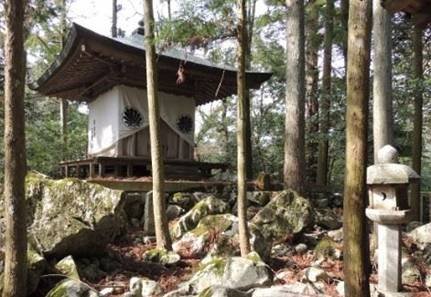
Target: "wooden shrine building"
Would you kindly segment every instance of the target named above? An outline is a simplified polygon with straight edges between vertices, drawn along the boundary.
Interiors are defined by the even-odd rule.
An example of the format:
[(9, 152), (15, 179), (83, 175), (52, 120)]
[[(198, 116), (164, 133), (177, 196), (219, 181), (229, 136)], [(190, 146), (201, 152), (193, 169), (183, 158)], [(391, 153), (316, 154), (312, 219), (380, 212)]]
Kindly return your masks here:
[[(49, 69), (31, 86), (43, 95), (87, 103), (89, 108), (88, 125), (88, 152), (85, 159), (73, 161), (65, 161), (60, 164), (64, 176), (92, 177), (99, 176), (151, 176), (151, 170), (146, 83), (144, 42), (143, 29), (139, 28), (129, 38), (113, 38), (98, 34), (74, 23), (64, 48)], [(201, 178), (210, 176), (211, 170), (217, 168), (224, 169), (227, 165), (199, 162), (194, 160), (194, 140), (195, 110), (197, 106), (236, 94), (236, 69), (229, 66), (219, 66), (176, 49), (169, 49), (159, 54), (157, 58), (162, 146), (165, 162), (166, 177)], [(247, 72), (247, 88), (258, 89), (264, 81), (270, 78), (270, 73)]]

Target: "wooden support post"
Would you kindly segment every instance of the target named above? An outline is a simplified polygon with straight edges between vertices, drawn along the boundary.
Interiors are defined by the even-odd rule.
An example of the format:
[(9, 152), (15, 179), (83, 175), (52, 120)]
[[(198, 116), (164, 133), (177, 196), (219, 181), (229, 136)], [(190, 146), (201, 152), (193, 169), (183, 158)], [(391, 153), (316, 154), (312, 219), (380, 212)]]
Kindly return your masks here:
[(104, 176), (104, 172), (105, 168), (104, 164), (100, 163), (99, 164), (99, 169), (98, 167), (99, 171), (99, 177), (103, 177)]
[(95, 174), (95, 164), (91, 163), (89, 165), (89, 178), (94, 178)]
[(120, 173), (120, 165), (114, 165), (114, 177), (119, 177)]
[(130, 163), (128, 163), (127, 166), (127, 177), (132, 177), (133, 175), (133, 165)]
[(70, 166), (66, 165), (64, 167), (64, 177), (67, 178), (69, 177), (69, 167)]

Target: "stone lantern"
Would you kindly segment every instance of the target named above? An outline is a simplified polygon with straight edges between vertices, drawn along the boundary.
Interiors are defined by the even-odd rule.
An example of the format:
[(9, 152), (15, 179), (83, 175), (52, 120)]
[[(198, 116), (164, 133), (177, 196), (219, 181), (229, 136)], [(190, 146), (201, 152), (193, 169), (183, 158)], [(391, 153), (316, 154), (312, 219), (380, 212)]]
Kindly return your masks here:
[(406, 165), (398, 164), (398, 151), (388, 144), (379, 150), (377, 159), (378, 163), (367, 168), (367, 183), (369, 191), (369, 205), (366, 211), (366, 216), (371, 220), (377, 224), (378, 244), (378, 287), (381, 292), (398, 292), (401, 288), (401, 234), (400, 225), (408, 222), (411, 211), (409, 207), (408, 196), (409, 185), (413, 182), (418, 181), (420, 177), (415, 171)]

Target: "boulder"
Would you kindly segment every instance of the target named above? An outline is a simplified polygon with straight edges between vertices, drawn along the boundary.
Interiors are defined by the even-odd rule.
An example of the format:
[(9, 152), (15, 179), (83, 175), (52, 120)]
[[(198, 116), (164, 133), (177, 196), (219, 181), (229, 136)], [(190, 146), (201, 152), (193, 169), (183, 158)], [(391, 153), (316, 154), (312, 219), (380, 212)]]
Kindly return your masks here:
[(32, 248), (30, 246), (27, 251), (27, 263), (28, 267), (27, 282), (27, 288), (28, 294), (33, 293), (37, 288), (39, 284), (40, 278), (47, 268), (48, 264), (45, 258)]
[(402, 283), (405, 284), (412, 284), (421, 279), (421, 275), (420, 271), (417, 266), (412, 260), (407, 257), (403, 257), (402, 260)]
[(327, 233), (328, 237), (337, 242), (342, 242), (343, 240), (343, 228), (339, 228), (341, 229), (333, 230), (332, 230)]
[(414, 230), (409, 233), (410, 235), (416, 243), (425, 245), (427, 244), (431, 244), (431, 223), (429, 223), (424, 225), (423, 225), (414, 229)]
[(319, 242), (314, 249), (316, 259), (317, 258), (329, 258), (336, 259), (338, 260), (342, 258), (342, 248), (341, 244), (336, 243), (335, 241), (328, 237), (323, 237)]
[(180, 290), (194, 294), (198, 294), (204, 291), (206, 288), (214, 286), (222, 286), (231, 289), (242, 290), (246, 290), (257, 287), (271, 285), (273, 277), (271, 271), (267, 265), (261, 261), (259, 256), (255, 253), (251, 253), (246, 257), (229, 257), (225, 258), (219, 257), (208, 257), (202, 260), (202, 265), (198, 272), (187, 282), (181, 286)]
[(250, 294), (247, 292), (242, 292), (242, 291), (224, 287), (222, 286), (211, 286), (202, 291), (199, 295), (199, 297), (250, 297)]
[(313, 267), (313, 266), (308, 268), (304, 271), (304, 275), (306, 279), (306, 280), (313, 283), (321, 281), (325, 281), (328, 280), (329, 276), (328, 275), (323, 269), (317, 267)]
[(80, 281), (71, 279), (68, 279), (63, 281), (58, 284), (51, 290), (49, 292), (45, 297), (97, 297), (99, 296), (98, 292), (93, 289), (86, 284)]
[(85, 280), (87, 280), (91, 282), (97, 282), (101, 280), (102, 278), (106, 277), (107, 273), (101, 269), (101, 264), (98, 258), (95, 258), (89, 259), (84, 258), (79, 260), (77, 264), (78, 268), (79, 276), (83, 278)]
[(54, 267), (59, 273), (64, 275), (71, 279), (80, 280), (80, 277), (78, 272), (78, 268), (72, 256), (68, 256), (59, 261)]
[(267, 241), (281, 241), (290, 235), (299, 233), (313, 224), (313, 220), (312, 209), (309, 201), (291, 190), (286, 190), (279, 193), (260, 211), (256, 215), (252, 220), (253, 226), (259, 230)]
[(145, 252), (143, 255), (143, 260), (146, 261), (156, 263), (163, 265), (173, 265), (179, 262), (181, 258), (179, 255), (174, 252), (163, 249), (158, 248), (154, 248)]
[[(46, 256), (52, 256), (60, 258), (70, 255), (95, 254), (100, 252), (115, 236), (123, 234), (123, 230), (127, 225), (127, 216), (124, 211), (125, 197), (122, 191), (109, 189), (99, 185), (76, 179), (53, 180), (41, 174), (30, 172), (26, 178), (26, 191), (28, 234), (29, 241), (36, 249)], [(2, 217), (2, 211), (0, 208), (0, 229), (4, 229)], [(4, 204), (0, 200), (0, 205)]]
[(145, 278), (133, 277), (130, 279), (129, 286), (130, 294), (134, 296), (135, 297), (149, 297), (153, 296), (158, 295), (161, 293), (161, 289), (158, 283), (152, 280)]
[(266, 191), (253, 191), (251, 192), (247, 192), (247, 199), (251, 204), (255, 204), (259, 206), (264, 206), (271, 200), (272, 194), (274, 192)]
[(310, 284), (297, 282), (297, 283), (282, 285), (273, 286), (268, 288), (258, 288), (253, 291), (251, 297), (285, 297), (312, 296), (316, 296), (319, 292)]
[(189, 210), (199, 201), (192, 193), (188, 193), (178, 192), (173, 195), (171, 199), (172, 203), (177, 205), (184, 209)]
[(338, 229), (342, 226), (342, 222), (339, 220), (340, 216), (335, 213), (332, 209), (326, 208), (318, 208), (314, 210), (315, 219), (315, 223), (319, 226), (325, 229), (330, 230), (334, 230)]
[(184, 215), (176, 222), (174, 224), (171, 229), (171, 234), (174, 239), (177, 239), (187, 232), (190, 231), (196, 227), (201, 219), (208, 215), (217, 214), (222, 214), (228, 212), (228, 205), (221, 200), (213, 196), (209, 196), (200, 201), (190, 210)]
[(223, 243), (223, 237), (227, 237), (230, 238), (230, 236), (223, 236), (222, 233), (230, 228), (232, 228), (234, 224), (238, 224), (238, 219), (234, 216), (230, 214), (220, 214), (218, 215), (209, 215), (200, 220), (200, 221), (196, 228), (183, 235), (180, 240), (176, 241), (172, 246), (174, 251), (185, 258), (194, 258), (203, 256), (205, 250), (209, 250), (211, 248), (210, 244), (216, 244), (215, 239), (220, 239), (219, 245)]
[(296, 253), (300, 254), (304, 254), (308, 249), (307, 245), (303, 243), (301, 243), (297, 244), (294, 248)]
[(185, 210), (179, 206), (177, 205), (169, 204), (166, 210), (166, 215), (168, 220), (170, 221), (175, 219), (179, 217), (185, 213)]

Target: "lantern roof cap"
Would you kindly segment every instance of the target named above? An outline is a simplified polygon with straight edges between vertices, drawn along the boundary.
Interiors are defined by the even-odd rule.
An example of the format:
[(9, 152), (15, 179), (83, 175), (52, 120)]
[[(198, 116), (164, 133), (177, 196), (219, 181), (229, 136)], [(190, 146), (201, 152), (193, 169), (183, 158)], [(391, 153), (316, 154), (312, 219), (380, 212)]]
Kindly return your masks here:
[(377, 159), (378, 163), (367, 168), (367, 185), (388, 184), (407, 184), (413, 181), (419, 180), (420, 176), (410, 167), (406, 165), (402, 164), (398, 164), (398, 152), (393, 146), (387, 145), (379, 150)]

